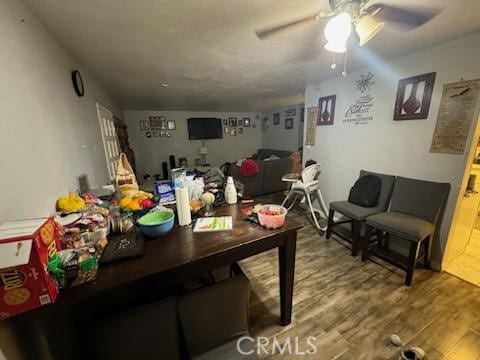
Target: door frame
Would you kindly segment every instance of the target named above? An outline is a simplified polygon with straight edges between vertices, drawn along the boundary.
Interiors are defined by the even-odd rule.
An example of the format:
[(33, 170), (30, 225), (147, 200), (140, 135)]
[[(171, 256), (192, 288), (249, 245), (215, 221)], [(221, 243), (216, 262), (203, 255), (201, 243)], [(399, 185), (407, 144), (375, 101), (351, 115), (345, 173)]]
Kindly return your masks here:
[(452, 252), (453, 244), (453, 239), (455, 234), (459, 216), (461, 203), (463, 199), (465, 191), (466, 191), (476, 149), (480, 139), (480, 100), (478, 100), (476, 106), (474, 119), (477, 118), (474, 128), (473, 136), (469, 138), (468, 156), (466, 157), (466, 161), (464, 165), (464, 172), (457, 199), (455, 203), (455, 207), (447, 239), (446, 246), (442, 259), (441, 266), (442, 270), (444, 268), (444, 264), (448, 261)]

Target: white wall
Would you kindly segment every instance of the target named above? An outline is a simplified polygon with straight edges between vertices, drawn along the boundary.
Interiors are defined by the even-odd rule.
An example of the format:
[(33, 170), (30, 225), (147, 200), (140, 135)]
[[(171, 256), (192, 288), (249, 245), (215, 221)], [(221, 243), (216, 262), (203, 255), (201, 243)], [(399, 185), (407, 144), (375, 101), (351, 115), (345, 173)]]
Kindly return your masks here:
[[(263, 130), (263, 148), (296, 151), (302, 146), (303, 140), (303, 122), (301, 122), (301, 110), (304, 105), (300, 104), (290, 107), (281, 109), (271, 112), (262, 114), (262, 119), (268, 116), (268, 127)], [(285, 120), (287, 117), (285, 112), (291, 109), (296, 109), (296, 115), (292, 117), (293, 119), (293, 129), (285, 129)], [(277, 126), (273, 124), (273, 119), (274, 113), (280, 113), (280, 122)]]
[[(440, 241), (433, 247), (432, 260), (440, 262), (444, 252), (449, 228), (462, 177), (468, 150), (464, 155), (434, 154), (429, 152), (439, 107), (443, 85), (465, 79), (480, 78), (480, 32), (472, 35), (399, 58), (387, 63), (377, 62), (370, 68), (331, 80), (308, 86), (306, 90), (305, 108), (318, 105), (318, 97), (337, 94), (337, 102), (334, 126), (317, 126), (315, 148), (305, 148), (304, 159), (313, 158), (323, 163), (323, 172), (320, 179), (324, 195), (328, 202), (347, 198), (349, 189), (357, 177), (361, 168), (369, 170), (428, 180), (451, 183), (452, 187), (440, 235)], [(398, 79), (430, 72), (437, 72), (436, 79), (428, 120), (393, 121), (393, 113)], [(349, 105), (353, 103), (358, 96), (354, 83), (360, 75), (369, 71), (375, 75), (375, 83), (371, 93), (375, 98), (372, 112), (374, 119), (365, 125), (356, 125), (343, 123), (344, 115)]]
[[(237, 126), (237, 136), (228, 135), (224, 133), (222, 139), (206, 140), (206, 147), (208, 148), (207, 163), (218, 166), (226, 162), (232, 162), (255, 153), (262, 145), (262, 133), (261, 120), (257, 119), (257, 113), (194, 112), (184, 111), (151, 111), (125, 111), (125, 120), (128, 126), (130, 143), (135, 153), (137, 165), (137, 171), (141, 178), (144, 173), (155, 174), (162, 174), (161, 162), (168, 161), (169, 155), (175, 155), (177, 162), (180, 157), (187, 157), (189, 167), (193, 169), (195, 158), (199, 158), (198, 149), (201, 145), (201, 141), (189, 141), (188, 136), (187, 118), (196, 117), (212, 117), (226, 119), (233, 116), (240, 120), (248, 116), (251, 121), (250, 127), (243, 127), (243, 134), (238, 134)], [(139, 120), (148, 120), (150, 116), (165, 116), (167, 120), (175, 120), (177, 129), (171, 131), (172, 137), (157, 137), (147, 138), (145, 132), (139, 129)]]
[[(54, 209), (54, 204), (57, 197), (77, 188), (77, 177), (83, 174), (87, 175), (92, 186), (99, 186), (108, 180), (106, 165), (96, 111), (96, 100), (118, 114), (119, 110), (103, 88), (78, 64), (70, 56), (19, 1), (0, 0), (0, 42), (2, 46), (0, 61), (0, 112), (2, 119), (0, 123), (0, 167), (2, 174), (0, 193), (2, 204), (0, 208), (0, 223), (6, 220), (49, 215)], [(72, 69), (80, 69), (86, 89), (86, 95), (80, 99), (74, 92), (70, 74)]]
[[(61, 48), (57, 42), (19, 1), (0, 0), (0, 41), (1, 45), (0, 66), (0, 163), (1, 175), (0, 198), (0, 223), (12, 219), (46, 216), (53, 212), (56, 198), (60, 195), (76, 189), (78, 176), (86, 174), (92, 186), (99, 186), (108, 180), (106, 166), (96, 112), (96, 100), (120, 114), (113, 101), (98, 83)], [(79, 69), (82, 74), (87, 94), (82, 98), (77, 97), (73, 89), (70, 76), (71, 69)], [(14, 350), (5, 345), (6, 330), (1, 326), (0, 335), (2, 351), (9, 358), (15, 358)]]

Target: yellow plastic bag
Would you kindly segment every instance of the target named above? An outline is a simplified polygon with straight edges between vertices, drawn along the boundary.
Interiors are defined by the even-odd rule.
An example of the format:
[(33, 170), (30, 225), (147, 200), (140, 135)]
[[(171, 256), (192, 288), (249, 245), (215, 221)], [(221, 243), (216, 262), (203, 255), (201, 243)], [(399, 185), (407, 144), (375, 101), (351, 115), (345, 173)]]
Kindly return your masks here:
[(123, 197), (133, 197), (139, 192), (139, 188), (137, 180), (132, 168), (129, 162), (125, 153), (121, 153), (118, 163), (116, 178), (116, 187), (119, 194)]

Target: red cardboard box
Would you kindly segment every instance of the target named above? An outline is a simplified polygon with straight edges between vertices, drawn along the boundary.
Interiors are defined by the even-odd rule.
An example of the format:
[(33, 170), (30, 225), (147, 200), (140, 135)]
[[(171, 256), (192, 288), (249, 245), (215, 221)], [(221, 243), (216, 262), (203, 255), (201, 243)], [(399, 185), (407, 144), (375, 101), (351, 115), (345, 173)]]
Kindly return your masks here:
[(58, 295), (58, 288), (54, 279), (50, 277), (47, 267), (49, 260), (60, 248), (59, 232), (56, 224), (52, 218), (42, 218), (7, 222), (0, 226), (0, 318), (7, 318), (55, 301)]

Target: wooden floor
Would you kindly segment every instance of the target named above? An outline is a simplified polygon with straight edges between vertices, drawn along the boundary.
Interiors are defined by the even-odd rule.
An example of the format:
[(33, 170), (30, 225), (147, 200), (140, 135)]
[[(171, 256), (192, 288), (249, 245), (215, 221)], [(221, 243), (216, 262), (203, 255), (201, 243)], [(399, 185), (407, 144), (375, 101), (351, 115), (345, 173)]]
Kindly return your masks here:
[(398, 273), (372, 262), (362, 263), (360, 259), (351, 257), (350, 251), (333, 239), (327, 240), (316, 231), (305, 218), (303, 211), (295, 209), (290, 214), (306, 225), (298, 235), (292, 324), (286, 327), (279, 326), (278, 262), (277, 253), (272, 251), (241, 261), (241, 266), (251, 281), (252, 290), (250, 308), (250, 331), (253, 337), (263, 336), (283, 342), (288, 336), (292, 341), (298, 336), (299, 351), (307, 350), (306, 340), (307, 336), (313, 336), (318, 350), (316, 355), (270, 355), (260, 354), (262, 358), (288, 359), (292, 358), (331, 359), (398, 359), (400, 349), (388, 343), (390, 334), (397, 333), (406, 345), (420, 346), (426, 351), (427, 359), (480, 360), (480, 289), (449, 274), (417, 269), (413, 286), (409, 288), (403, 285), (404, 280), (402, 273)]

